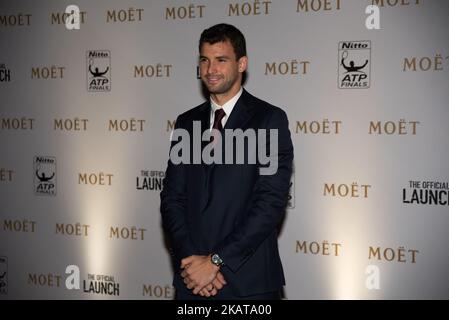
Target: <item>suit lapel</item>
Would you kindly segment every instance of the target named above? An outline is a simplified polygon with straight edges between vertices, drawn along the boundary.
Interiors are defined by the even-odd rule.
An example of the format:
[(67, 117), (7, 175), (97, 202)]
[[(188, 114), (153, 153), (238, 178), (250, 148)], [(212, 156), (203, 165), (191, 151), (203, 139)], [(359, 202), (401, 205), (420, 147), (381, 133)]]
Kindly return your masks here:
[(209, 200), (209, 190), (210, 192), (209, 183), (209, 179), (210, 173), (209, 166), (204, 164), (202, 160), (202, 154), (204, 147), (210, 142), (206, 141), (202, 141), (202, 135), (204, 131), (209, 130), (210, 122), (210, 111), (211, 107), (210, 105), (210, 101), (206, 101), (200, 110), (199, 115), (199, 119), (196, 119), (201, 121), (201, 148), (200, 152), (201, 162), (201, 170), (203, 174), (204, 178), (198, 175), (198, 182), (203, 183), (203, 190), (201, 200), (200, 209), (201, 211), (206, 207)]
[[(253, 105), (249, 102), (251, 95), (245, 90), (243, 90), (242, 94), (236, 103), (224, 127), (221, 131), (222, 140), (222, 154), (224, 159), (225, 145), (225, 129), (231, 129), (233, 130), (238, 129), (244, 129), (245, 125), (251, 118), (255, 114), (255, 109)], [(211, 163), (213, 164), (203, 166), (211, 172), (216, 163)], [(208, 129), (210, 125), (210, 102), (209, 106)], [(202, 148), (209, 143), (210, 142), (203, 142)]]
[(251, 95), (244, 89), (241, 96), (238, 100), (232, 111), (230, 116), (225, 125), (224, 129), (239, 129), (237, 128), (244, 129), (245, 125), (248, 121), (254, 115), (255, 111), (254, 105), (251, 103), (250, 99)]
[[(202, 108), (200, 112), (201, 128), (201, 137), (203, 133), (203, 132), (207, 130), (209, 130), (210, 124), (210, 111), (211, 107), (210, 105), (210, 101), (208, 101), (204, 103)], [(207, 141), (201, 141), (201, 152), (202, 152), (204, 148), (208, 143)]]

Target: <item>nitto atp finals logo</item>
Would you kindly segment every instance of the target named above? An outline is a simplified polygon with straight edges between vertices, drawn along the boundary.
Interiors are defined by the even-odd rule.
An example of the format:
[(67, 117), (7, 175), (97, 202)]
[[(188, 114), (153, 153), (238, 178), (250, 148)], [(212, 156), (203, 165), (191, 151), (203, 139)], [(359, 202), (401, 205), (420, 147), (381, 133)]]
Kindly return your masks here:
[(56, 157), (38, 156), (34, 156), (34, 187), (36, 195), (47, 195), (56, 196)]
[(106, 50), (88, 50), (86, 56), (87, 80), (88, 92), (107, 92), (111, 91), (111, 55), (110, 51)]
[(370, 87), (371, 52), (371, 41), (343, 41), (339, 43), (338, 60), (338, 87), (341, 89), (365, 89)]

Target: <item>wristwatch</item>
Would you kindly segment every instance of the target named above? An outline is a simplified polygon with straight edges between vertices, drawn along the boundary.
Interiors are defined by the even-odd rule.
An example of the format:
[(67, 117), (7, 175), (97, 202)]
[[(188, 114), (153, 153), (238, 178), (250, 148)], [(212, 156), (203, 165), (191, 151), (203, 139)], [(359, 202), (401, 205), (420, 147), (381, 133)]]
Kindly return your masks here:
[(215, 253), (216, 254), (212, 254), (211, 258), (211, 262), (215, 265), (220, 267), (224, 265), (224, 263), (220, 256), (219, 255)]

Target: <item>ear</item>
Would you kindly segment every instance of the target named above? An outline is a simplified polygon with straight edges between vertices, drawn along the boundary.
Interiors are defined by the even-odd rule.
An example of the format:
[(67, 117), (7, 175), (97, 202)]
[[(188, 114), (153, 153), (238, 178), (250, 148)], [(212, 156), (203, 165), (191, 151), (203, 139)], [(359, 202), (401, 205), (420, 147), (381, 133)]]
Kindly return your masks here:
[(238, 61), (238, 71), (241, 73), (245, 72), (247, 68), (248, 62), (248, 57), (246, 56), (242, 56)]

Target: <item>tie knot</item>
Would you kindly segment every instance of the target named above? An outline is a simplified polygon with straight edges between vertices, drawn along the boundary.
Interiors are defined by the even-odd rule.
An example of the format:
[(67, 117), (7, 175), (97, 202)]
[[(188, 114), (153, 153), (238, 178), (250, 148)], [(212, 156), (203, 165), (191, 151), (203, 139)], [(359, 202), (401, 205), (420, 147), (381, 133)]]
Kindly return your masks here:
[(219, 130), (223, 129), (222, 128), (222, 124), (221, 122), (223, 118), (226, 114), (224, 110), (222, 108), (215, 110), (215, 114), (213, 128)]

